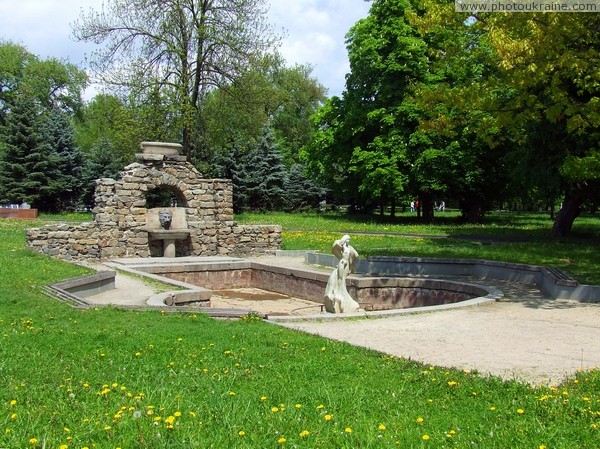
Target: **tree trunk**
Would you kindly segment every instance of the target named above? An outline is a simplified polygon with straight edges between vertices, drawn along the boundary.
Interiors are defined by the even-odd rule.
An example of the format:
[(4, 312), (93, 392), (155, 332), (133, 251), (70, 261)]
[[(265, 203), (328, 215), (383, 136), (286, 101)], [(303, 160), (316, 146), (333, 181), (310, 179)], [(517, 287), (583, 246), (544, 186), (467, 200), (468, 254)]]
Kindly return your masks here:
[(420, 198), (420, 206), (422, 209), (422, 218), (424, 223), (432, 223), (434, 218), (433, 206), (434, 205), (431, 193), (425, 192), (427, 193), (421, 193)]
[(460, 206), (462, 213), (463, 218), (470, 223), (476, 223), (482, 220), (483, 214), (483, 208), (481, 200), (474, 198), (468, 198), (465, 200), (461, 201)]
[(552, 230), (552, 236), (556, 238), (565, 238), (571, 231), (574, 220), (578, 217), (581, 211), (581, 206), (584, 200), (584, 196), (582, 190), (578, 190), (566, 194), (565, 199), (560, 210), (558, 211)]

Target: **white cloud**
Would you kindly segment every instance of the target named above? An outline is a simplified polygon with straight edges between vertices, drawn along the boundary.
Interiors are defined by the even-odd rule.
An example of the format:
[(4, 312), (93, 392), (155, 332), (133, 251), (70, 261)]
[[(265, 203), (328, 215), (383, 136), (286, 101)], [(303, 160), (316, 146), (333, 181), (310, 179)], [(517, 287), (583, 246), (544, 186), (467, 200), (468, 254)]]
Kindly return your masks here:
[(329, 89), (329, 95), (338, 95), (344, 90), (345, 74), (349, 71), (349, 67), (345, 45), (345, 35), (358, 20), (367, 16), (371, 3), (363, 0), (297, 0), (289, 2), (278, 0), (271, 0), (271, 7), (269, 13), (270, 20), (278, 27), (284, 27), (287, 31), (287, 36), (280, 50), (284, 58), (291, 64), (310, 64), (313, 68), (313, 74), (323, 85)]
[[(281, 53), (289, 64), (308, 64), (314, 67), (313, 75), (328, 89), (330, 95), (339, 95), (344, 87), (344, 75), (348, 70), (347, 54), (344, 42), (344, 36), (352, 25), (359, 19), (367, 16), (370, 3), (363, 0), (270, 0), (269, 18), (277, 29), (285, 28), (289, 33), (282, 44)], [(66, 59), (82, 67), (86, 57), (95, 49), (93, 45), (73, 41), (71, 37), (71, 25), (80, 15), (82, 8), (85, 12), (91, 7), (98, 9), (103, 4), (98, 0), (0, 0), (0, 40), (10, 40), (24, 45), (31, 52), (43, 58), (52, 57)]]

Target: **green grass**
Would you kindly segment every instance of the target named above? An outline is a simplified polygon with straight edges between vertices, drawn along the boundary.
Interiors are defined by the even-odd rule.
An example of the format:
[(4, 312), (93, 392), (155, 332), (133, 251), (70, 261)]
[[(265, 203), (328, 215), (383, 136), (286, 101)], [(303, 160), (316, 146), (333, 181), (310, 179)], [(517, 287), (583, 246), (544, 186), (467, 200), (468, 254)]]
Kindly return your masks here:
[(311, 249), (326, 252), (330, 251), (332, 242), (343, 232), (352, 235), (352, 244), (361, 256), (378, 255), (421, 257), (483, 259), (558, 267), (566, 271), (583, 284), (600, 284), (600, 216), (581, 217), (576, 220), (572, 234), (566, 241), (558, 241), (550, 237), (551, 222), (546, 214), (526, 213), (491, 213), (482, 224), (460, 224), (456, 213), (449, 212), (436, 220), (435, 225), (419, 225), (413, 215), (402, 214), (394, 221), (388, 217), (368, 216), (355, 217), (336, 214), (242, 214), (235, 217), (239, 223), (281, 224), (283, 228), (283, 249)]
[(281, 447), (314, 448), (468, 448), (597, 448), (600, 435), (600, 371), (581, 372), (558, 387), (531, 387), (525, 384), (442, 367), (429, 366), (270, 325), (252, 317), (237, 321), (217, 321), (202, 315), (168, 314), (101, 308), (82, 311), (43, 296), (37, 286), (85, 273), (84, 269), (31, 253), (24, 248), (26, 223), (3, 219), (0, 223), (0, 419), (0, 448), (274, 448)]

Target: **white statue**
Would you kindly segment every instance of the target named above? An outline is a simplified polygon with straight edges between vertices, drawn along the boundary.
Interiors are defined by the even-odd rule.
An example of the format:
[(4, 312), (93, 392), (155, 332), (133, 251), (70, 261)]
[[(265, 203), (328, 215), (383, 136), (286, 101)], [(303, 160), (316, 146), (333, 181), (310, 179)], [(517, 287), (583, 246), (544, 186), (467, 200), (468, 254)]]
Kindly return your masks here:
[(353, 271), (355, 262), (358, 257), (356, 250), (349, 244), (350, 238), (348, 235), (344, 235), (340, 240), (336, 240), (333, 245), (332, 252), (339, 260), (337, 267), (334, 269), (330, 276), (325, 290), (324, 303), (327, 312), (334, 313), (347, 313), (359, 311), (360, 306), (349, 294), (346, 287), (346, 277)]

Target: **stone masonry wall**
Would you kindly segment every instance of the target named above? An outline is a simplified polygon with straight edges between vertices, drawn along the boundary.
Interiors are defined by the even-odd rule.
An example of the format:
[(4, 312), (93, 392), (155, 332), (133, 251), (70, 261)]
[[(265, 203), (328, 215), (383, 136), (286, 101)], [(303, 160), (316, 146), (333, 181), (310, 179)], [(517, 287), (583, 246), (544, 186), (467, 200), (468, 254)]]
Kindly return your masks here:
[(118, 180), (104, 178), (96, 181), (94, 222), (75, 225), (49, 225), (35, 229), (29, 229), (27, 235), (28, 245), (36, 251), (68, 260), (96, 258), (102, 259), (157, 256), (162, 255), (161, 241), (149, 241), (146, 225), (146, 194), (156, 188), (165, 187), (174, 188), (185, 201), (184, 206), (189, 237), (176, 243), (177, 256), (205, 256), (218, 255), (247, 256), (279, 249), (281, 242), (281, 226), (240, 226), (233, 219), (233, 188), (231, 180), (221, 179), (203, 179), (201, 174), (181, 156), (137, 155), (140, 161), (125, 167)]

